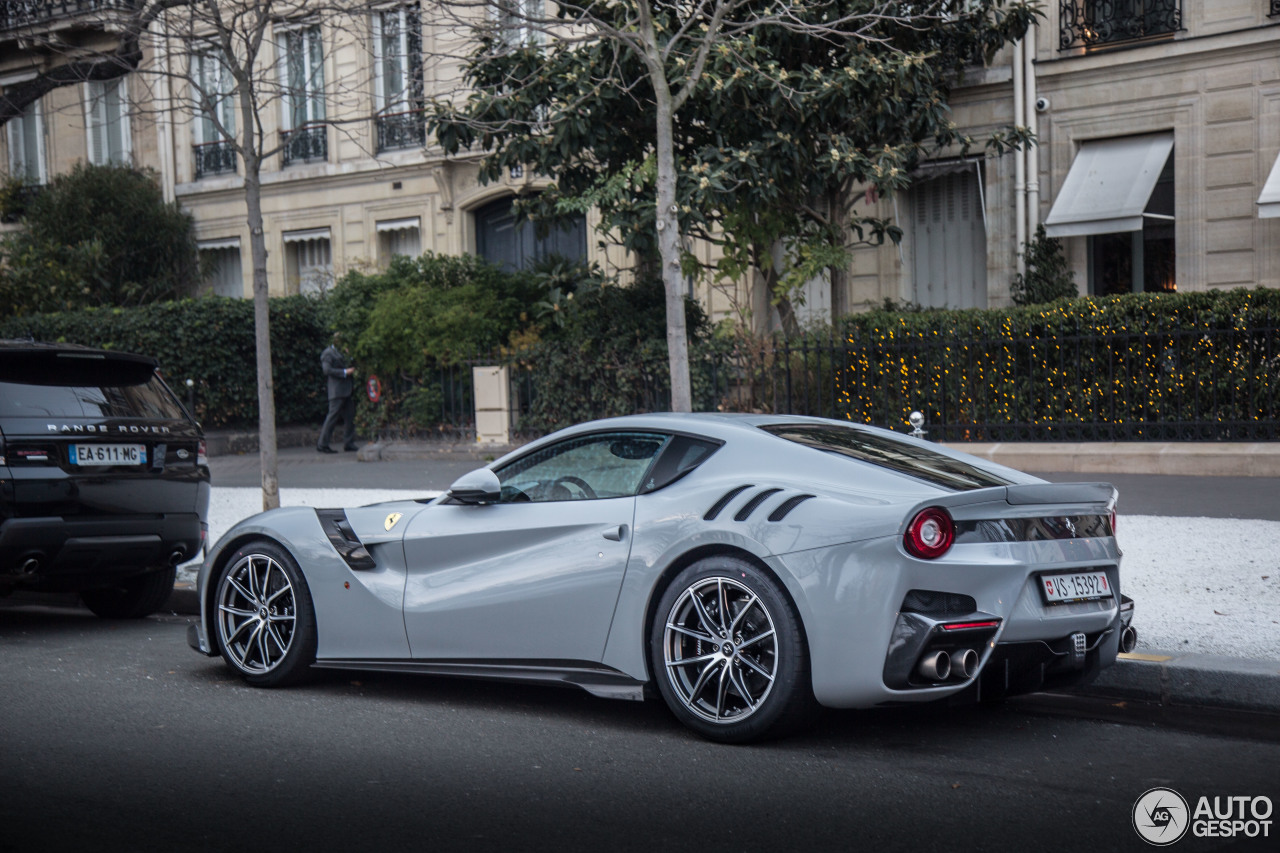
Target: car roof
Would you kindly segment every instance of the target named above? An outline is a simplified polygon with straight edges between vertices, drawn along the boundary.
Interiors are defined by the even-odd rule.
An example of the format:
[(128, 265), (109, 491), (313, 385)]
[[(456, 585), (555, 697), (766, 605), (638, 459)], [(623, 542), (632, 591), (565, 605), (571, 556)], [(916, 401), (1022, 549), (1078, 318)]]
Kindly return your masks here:
[(140, 363), (146, 364), (154, 368), (158, 366), (158, 361), (152, 357), (128, 352), (100, 349), (72, 343), (57, 343), (36, 341), (31, 339), (0, 339), (0, 358), (13, 359), (24, 357), (36, 357), (53, 358), (62, 357), (99, 359)]

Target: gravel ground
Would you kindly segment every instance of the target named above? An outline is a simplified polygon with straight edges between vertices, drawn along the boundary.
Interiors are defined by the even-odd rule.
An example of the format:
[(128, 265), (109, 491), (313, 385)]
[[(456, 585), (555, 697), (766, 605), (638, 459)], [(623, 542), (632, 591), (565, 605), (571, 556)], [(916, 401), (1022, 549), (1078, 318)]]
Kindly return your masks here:
[[(1214, 655), (1263, 660), (1280, 660), (1280, 541), (1280, 521), (1120, 515), (1117, 534), (1124, 554), (1124, 591), (1135, 600), (1135, 625), (1139, 634), (1139, 651)], [(304, 489), (282, 488), (281, 504), (326, 507), (355, 506), (389, 500), (433, 496), (436, 492), (365, 489)], [(256, 488), (213, 488), (208, 532), (211, 544), (240, 519), (259, 511), (262, 492)], [(183, 566), (180, 578), (193, 581), (199, 563)]]

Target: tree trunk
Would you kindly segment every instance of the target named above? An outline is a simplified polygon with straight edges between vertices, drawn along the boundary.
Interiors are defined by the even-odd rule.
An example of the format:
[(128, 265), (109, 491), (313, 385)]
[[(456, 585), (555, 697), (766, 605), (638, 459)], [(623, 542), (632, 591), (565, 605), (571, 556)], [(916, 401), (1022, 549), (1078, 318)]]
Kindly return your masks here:
[(241, 98), (245, 176), (244, 186), (253, 270), (253, 289), (256, 360), (258, 383), (259, 421), (259, 450), (264, 511), (280, 507), (278, 475), (276, 420), (270, 334), (269, 293), (266, 265), (267, 259), (261, 202), (260, 149), (256, 143), (251, 99), (246, 95)]
[(671, 410), (677, 412), (692, 412), (692, 405), (685, 306), (684, 284), (679, 255), (679, 222), (676, 200), (676, 167), (674, 154), (672, 97), (664, 79), (655, 79), (656, 102), (657, 198), (656, 222), (662, 277), (665, 293), (671, 392)]

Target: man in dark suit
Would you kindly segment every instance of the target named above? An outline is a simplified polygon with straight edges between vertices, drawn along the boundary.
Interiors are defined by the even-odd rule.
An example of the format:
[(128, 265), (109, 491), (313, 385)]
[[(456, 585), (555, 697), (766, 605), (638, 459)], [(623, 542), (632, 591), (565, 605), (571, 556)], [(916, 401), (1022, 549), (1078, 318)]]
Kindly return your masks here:
[(334, 332), (332, 344), (323, 350), (321, 357), (322, 370), (327, 380), (328, 412), (320, 434), (317, 451), (323, 453), (337, 452), (328, 446), (339, 418), (344, 421), (344, 451), (357, 451), (355, 440), (355, 406), (352, 377), (356, 369), (347, 365), (346, 358), (339, 348), (341, 334)]

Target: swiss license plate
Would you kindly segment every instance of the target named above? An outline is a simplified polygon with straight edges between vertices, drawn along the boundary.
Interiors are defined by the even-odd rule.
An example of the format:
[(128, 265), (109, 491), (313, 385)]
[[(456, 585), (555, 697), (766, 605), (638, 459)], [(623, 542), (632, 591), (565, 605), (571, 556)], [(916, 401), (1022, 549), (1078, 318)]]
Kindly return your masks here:
[(144, 465), (147, 461), (146, 448), (141, 444), (72, 444), (69, 455), (71, 464), (84, 466), (113, 465)]
[(1080, 573), (1041, 575), (1039, 581), (1046, 601), (1051, 604), (1066, 602), (1110, 598), (1113, 594), (1105, 572), (1085, 572)]

